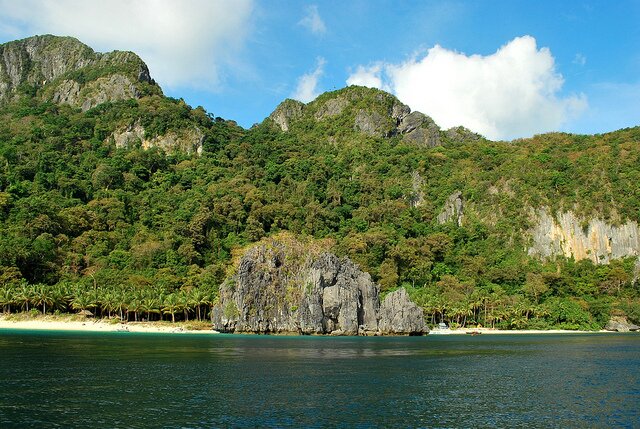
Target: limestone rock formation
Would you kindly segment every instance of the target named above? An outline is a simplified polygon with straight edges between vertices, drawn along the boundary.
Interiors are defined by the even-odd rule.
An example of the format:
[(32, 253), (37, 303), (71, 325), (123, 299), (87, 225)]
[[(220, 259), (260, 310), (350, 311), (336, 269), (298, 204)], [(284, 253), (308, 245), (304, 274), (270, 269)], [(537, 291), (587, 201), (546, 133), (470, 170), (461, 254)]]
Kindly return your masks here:
[(420, 334), (424, 333), (426, 329), (424, 319), (423, 310), (411, 301), (405, 289), (402, 288), (388, 294), (380, 306), (378, 327), (380, 331), (389, 334)]
[(423, 146), (432, 147), (437, 146), (441, 144), (440, 133), (440, 128), (431, 118), (419, 112), (415, 111), (401, 118), (398, 127), (398, 132), (403, 135), (403, 140), (412, 143)]
[(423, 189), (424, 184), (424, 180), (417, 171), (413, 171), (411, 176), (412, 188), (412, 196), (410, 202), (411, 206), (415, 208), (420, 207), (424, 203), (425, 199), (425, 195)]
[(462, 225), (464, 216), (462, 194), (459, 190), (450, 195), (444, 205), (443, 209), (437, 218), (438, 223), (442, 224), (453, 220), (457, 223), (458, 227)]
[(154, 147), (158, 147), (166, 152), (170, 152), (177, 149), (189, 153), (194, 153), (201, 154), (203, 149), (204, 133), (197, 127), (180, 129), (169, 131), (165, 134), (151, 138), (146, 138), (145, 129), (139, 122), (133, 124), (115, 131), (111, 136), (117, 148), (128, 148), (138, 144), (144, 149), (148, 149)]
[(637, 258), (640, 254), (640, 231), (635, 221), (629, 221), (617, 226), (611, 225), (599, 219), (584, 220), (579, 218), (571, 211), (557, 213), (554, 219), (549, 209), (543, 207), (532, 211), (532, 218), (534, 226), (530, 231), (532, 243), (528, 250), (528, 255), (537, 256), (544, 259), (559, 256), (572, 257), (577, 260), (589, 259), (598, 264), (605, 264), (614, 259), (632, 256)]
[(32, 37), (0, 45), (0, 102), (7, 102), (26, 95), (35, 96), (61, 104), (67, 104), (87, 110), (101, 103), (139, 97), (141, 93), (141, 85), (147, 84), (154, 93), (161, 94), (161, 90), (151, 78), (146, 64), (134, 53), (117, 51), (103, 54), (95, 52), (90, 48), (74, 38), (45, 35)]
[(640, 326), (628, 322), (628, 321), (625, 317), (613, 316), (605, 326), (604, 329), (608, 331), (621, 332), (625, 332), (636, 331), (640, 330)]
[(225, 332), (282, 333), (348, 335), (422, 334), (428, 332), (423, 319), (422, 310), (410, 301), (404, 290), (389, 295), (383, 304), (381, 312), (378, 287), (367, 273), (363, 272), (347, 258), (340, 258), (328, 252), (313, 252), (296, 242), (292, 244), (276, 240), (269, 240), (247, 251), (240, 261), (237, 273), (228, 279), (221, 288), (219, 303), (213, 308), (212, 317), (214, 329)]
[(302, 118), (308, 117), (321, 124), (325, 121), (338, 121), (351, 127), (354, 131), (375, 137), (386, 137), (401, 136), (404, 142), (417, 145), (431, 147), (441, 145), (441, 131), (437, 124), (429, 117), (419, 112), (412, 112), (410, 108), (399, 101), (396, 97), (381, 90), (355, 86), (351, 86), (340, 90), (324, 94), (313, 101), (307, 104), (292, 100), (286, 100), (278, 106), (268, 119), (285, 132), (289, 131), (292, 123)]
[(386, 118), (378, 112), (361, 109), (357, 113), (354, 122), (354, 129), (370, 136), (388, 137), (391, 132), (388, 128)]
[(281, 130), (285, 132), (289, 130), (291, 122), (302, 116), (303, 111), (305, 104), (298, 101), (290, 99), (287, 99), (280, 104), (269, 117)]
[(453, 127), (444, 131), (444, 136), (451, 141), (458, 142), (477, 142), (483, 140), (483, 137), (479, 134), (473, 132), (462, 126)]

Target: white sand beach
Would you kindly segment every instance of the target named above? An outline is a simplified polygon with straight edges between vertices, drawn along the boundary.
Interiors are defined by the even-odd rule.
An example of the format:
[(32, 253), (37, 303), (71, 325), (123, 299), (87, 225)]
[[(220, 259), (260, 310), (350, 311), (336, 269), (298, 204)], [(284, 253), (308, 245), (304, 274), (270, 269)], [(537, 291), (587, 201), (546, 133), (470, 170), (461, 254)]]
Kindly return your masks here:
[(188, 329), (183, 322), (174, 324), (167, 322), (142, 322), (114, 323), (107, 320), (95, 319), (88, 318), (84, 320), (79, 320), (62, 317), (48, 316), (44, 316), (33, 318), (24, 318), (12, 316), (0, 316), (0, 329), (33, 330), (85, 331), (90, 332), (133, 332), (156, 333), (179, 334), (201, 334), (208, 335), (217, 334), (218, 332), (211, 329), (203, 330)]
[(569, 330), (556, 329), (544, 330), (504, 330), (489, 328), (458, 328), (456, 329), (447, 329), (446, 332), (439, 332), (440, 334), (459, 335), (464, 335), (466, 334), (470, 335), (474, 333), (478, 334), (501, 335), (540, 334), (569, 334), (592, 333), (613, 333), (609, 331), (602, 330), (598, 331), (591, 331)]

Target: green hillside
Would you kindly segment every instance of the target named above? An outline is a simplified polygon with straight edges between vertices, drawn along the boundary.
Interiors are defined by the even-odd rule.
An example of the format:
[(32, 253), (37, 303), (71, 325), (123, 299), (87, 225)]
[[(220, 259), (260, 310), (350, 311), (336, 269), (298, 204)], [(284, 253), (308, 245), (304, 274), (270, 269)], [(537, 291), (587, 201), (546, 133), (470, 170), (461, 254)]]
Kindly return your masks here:
[[(164, 95), (134, 54), (98, 54), (73, 39), (47, 37), (40, 49), (64, 57), (72, 51), (74, 60), (52, 79), (42, 79), (42, 61), (27, 60), (20, 84), (0, 98), (0, 307), (7, 311), (74, 312), (84, 308), (102, 316), (115, 314), (127, 319), (204, 318), (240, 249), (267, 237), (286, 232), (309, 239), (329, 239), (334, 252), (352, 259), (388, 292), (403, 285), (428, 316), (428, 321), (510, 328), (541, 328), (600, 329), (612, 315), (623, 315), (640, 322), (640, 294), (637, 281), (639, 248), (626, 237), (636, 231), (640, 216), (640, 127), (592, 136), (553, 133), (511, 142), (491, 142), (462, 128), (441, 131), (431, 119), (406, 108), (394, 97), (379, 90), (351, 87), (322, 95), (307, 105), (287, 99), (264, 122), (248, 130)], [(585, 236), (604, 240), (608, 254), (589, 248), (543, 255), (546, 248), (533, 232), (542, 219), (541, 208), (559, 222), (564, 212), (573, 214)], [(27, 39), (0, 46), (0, 50), (22, 52), (19, 43), (34, 43)], [(69, 88), (78, 83), (74, 97), (60, 97), (60, 87)], [(120, 76), (125, 76), (136, 91), (122, 92)], [(0, 64), (0, 80), (7, 76)]]

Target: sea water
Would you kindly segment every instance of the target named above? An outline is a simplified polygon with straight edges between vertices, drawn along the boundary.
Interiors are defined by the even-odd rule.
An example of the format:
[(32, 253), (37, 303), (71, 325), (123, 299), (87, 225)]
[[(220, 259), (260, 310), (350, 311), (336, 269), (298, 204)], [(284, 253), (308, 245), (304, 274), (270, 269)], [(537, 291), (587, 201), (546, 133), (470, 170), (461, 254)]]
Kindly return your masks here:
[(164, 334), (41, 332), (0, 331), (0, 428), (27, 427), (106, 427), (110, 428), (211, 427), (285, 427), (398, 428), (501, 427), (507, 428), (640, 427), (640, 334), (619, 334), (507, 335), (353, 338)]

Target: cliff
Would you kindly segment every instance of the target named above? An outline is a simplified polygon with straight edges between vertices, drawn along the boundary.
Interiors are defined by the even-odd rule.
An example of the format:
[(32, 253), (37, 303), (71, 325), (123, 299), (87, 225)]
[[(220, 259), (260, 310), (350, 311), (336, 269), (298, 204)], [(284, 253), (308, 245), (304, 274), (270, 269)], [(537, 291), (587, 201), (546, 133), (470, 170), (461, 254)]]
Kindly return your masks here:
[(228, 279), (221, 288), (219, 301), (212, 311), (213, 328), (225, 332), (320, 334), (339, 335), (421, 335), (428, 332), (424, 322), (423, 311), (410, 300), (404, 289), (400, 289), (387, 295), (381, 304), (379, 287), (372, 280), (369, 274), (363, 272), (347, 258), (339, 258), (333, 254), (323, 251), (314, 250), (296, 240), (266, 240), (266, 241), (248, 250), (240, 260), (237, 273)]
[(595, 218), (587, 219), (580, 219), (571, 211), (557, 213), (554, 218), (547, 207), (543, 207), (531, 212), (534, 225), (530, 232), (533, 241), (528, 250), (529, 255), (539, 257), (544, 259), (553, 257), (562, 256), (576, 260), (589, 259), (596, 264), (606, 264), (612, 260), (627, 257), (638, 257), (640, 253), (640, 232), (636, 221), (629, 221), (620, 225), (611, 225), (600, 219)]
[(326, 131), (333, 135), (338, 127), (343, 131), (359, 133), (372, 137), (385, 138), (399, 136), (403, 142), (422, 147), (432, 147), (441, 145), (446, 141), (480, 141), (482, 137), (462, 127), (458, 127), (444, 131), (429, 117), (418, 111), (413, 111), (394, 96), (381, 90), (357, 86), (351, 86), (343, 89), (323, 94), (313, 101), (307, 104), (288, 99), (281, 103), (266, 120), (284, 132), (295, 131), (297, 126), (302, 129), (310, 126), (319, 130)]
[(74, 38), (47, 35), (32, 37), (0, 45), (0, 102), (10, 102), (25, 96), (36, 96), (46, 101), (78, 107), (85, 111), (102, 103), (140, 97), (151, 94), (161, 94), (161, 90), (151, 78), (146, 64), (134, 53), (117, 51), (106, 53), (96, 53), (89, 47)]
[[(128, 111), (110, 113), (110, 120), (104, 127), (113, 131), (105, 140), (119, 148), (133, 147), (138, 144), (145, 149), (157, 147), (166, 152), (180, 151), (201, 154), (205, 136), (200, 121), (182, 119), (188, 115), (182, 110), (169, 105), (174, 102), (162, 96), (162, 90), (151, 77), (147, 66), (138, 55), (132, 52), (115, 51), (106, 53), (99, 53), (74, 38), (44, 35), (11, 42), (0, 45), (0, 106), (27, 100), (33, 103), (50, 102), (59, 105), (68, 105), (84, 112), (109, 102), (136, 101), (137, 111), (129, 106)], [(171, 127), (167, 130), (166, 122), (171, 122)], [(163, 132), (149, 131), (150, 127)]]

